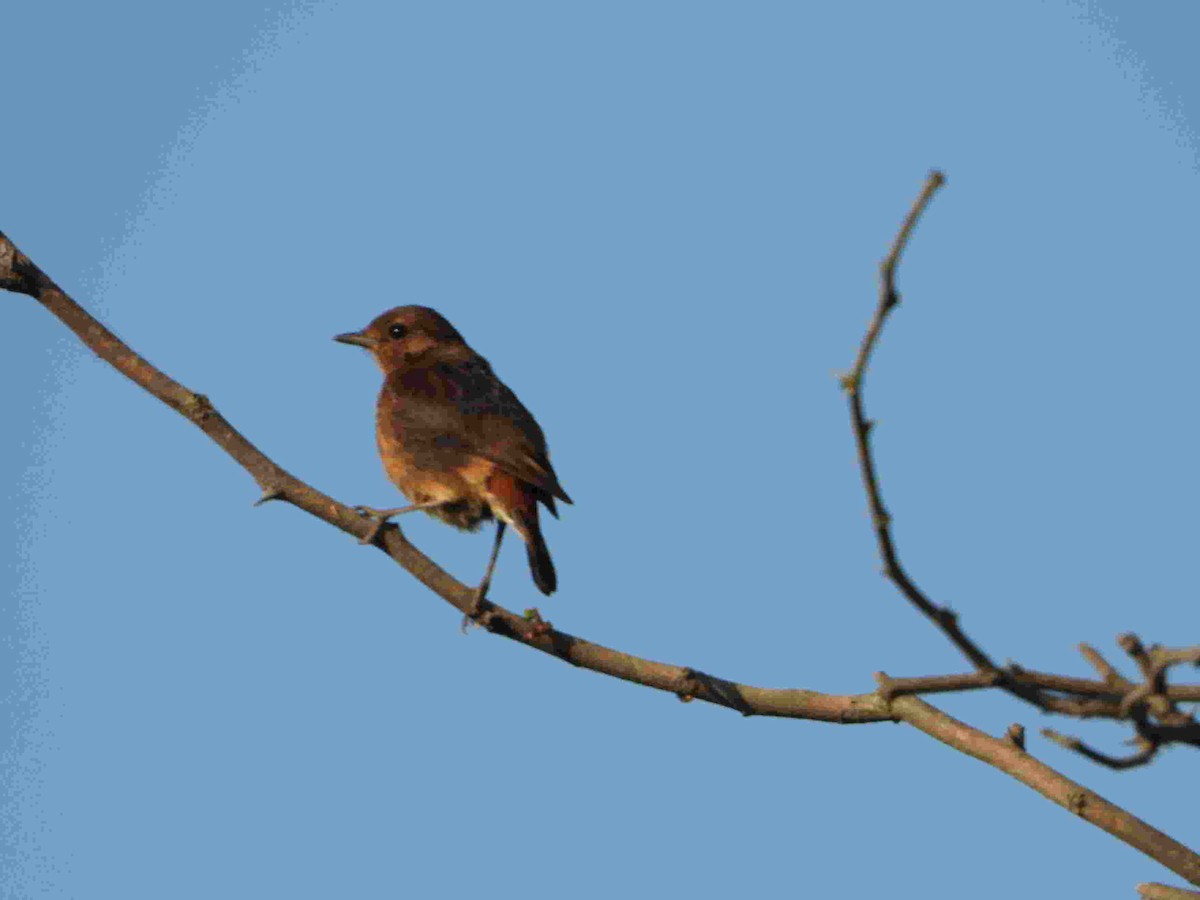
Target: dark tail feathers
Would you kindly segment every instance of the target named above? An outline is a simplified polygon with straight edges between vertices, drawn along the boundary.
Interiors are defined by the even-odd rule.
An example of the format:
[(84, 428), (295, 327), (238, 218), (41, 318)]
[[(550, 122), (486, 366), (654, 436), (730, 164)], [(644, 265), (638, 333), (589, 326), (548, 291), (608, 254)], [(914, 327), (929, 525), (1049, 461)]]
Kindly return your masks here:
[(528, 534), (523, 536), (526, 543), (529, 564), (533, 580), (541, 592), (547, 596), (555, 592), (557, 585), (556, 572), (550, 554), (540, 530), (540, 527), (536, 520), (527, 529)]

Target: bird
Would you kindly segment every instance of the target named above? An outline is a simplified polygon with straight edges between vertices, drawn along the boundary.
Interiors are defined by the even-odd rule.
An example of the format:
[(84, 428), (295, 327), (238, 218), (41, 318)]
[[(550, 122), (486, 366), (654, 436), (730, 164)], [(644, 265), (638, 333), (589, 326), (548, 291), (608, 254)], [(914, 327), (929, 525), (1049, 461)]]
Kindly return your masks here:
[(336, 335), (335, 341), (368, 349), (385, 376), (376, 404), (376, 438), (385, 473), (411, 504), (389, 510), (362, 506), (355, 508), (376, 523), (361, 542), (373, 543), (383, 525), (392, 517), (419, 510), (461, 530), (475, 531), (486, 521), (496, 520), (495, 540), (485, 573), (476, 591), (476, 610), (488, 593), (506, 527), (511, 527), (525, 542), (532, 580), (547, 597), (557, 589), (557, 574), (539, 524), (539, 503), (557, 518), (556, 500), (572, 504), (551, 465), (545, 436), (537, 421), (508, 386), (497, 377), (488, 361), (472, 349), (450, 322), (433, 308), (408, 304), (381, 313), (362, 330)]

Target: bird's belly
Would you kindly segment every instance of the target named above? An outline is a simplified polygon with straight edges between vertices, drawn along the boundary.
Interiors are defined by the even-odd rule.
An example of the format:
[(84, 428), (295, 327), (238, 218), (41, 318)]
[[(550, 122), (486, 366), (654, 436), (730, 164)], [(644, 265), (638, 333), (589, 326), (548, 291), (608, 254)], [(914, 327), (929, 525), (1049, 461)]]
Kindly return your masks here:
[(413, 504), (437, 503), (424, 512), (460, 529), (475, 530), (482, 522), (492, 519), (492, 511), (483, 492), (492, 467), (491, 462), (473, 457), (464, 457), (458, 460), (445, 460), (444, 464), (415, 455), (396, 437), (379, 434), (379, 447), (386, 475)]

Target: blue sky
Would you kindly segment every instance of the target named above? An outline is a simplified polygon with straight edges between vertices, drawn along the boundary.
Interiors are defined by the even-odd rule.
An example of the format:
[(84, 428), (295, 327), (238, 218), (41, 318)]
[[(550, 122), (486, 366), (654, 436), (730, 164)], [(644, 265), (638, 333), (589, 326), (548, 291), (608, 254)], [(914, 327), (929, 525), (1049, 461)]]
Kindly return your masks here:
[[(67, 1), (20, 5), (6, 13), (3, 229), (61, 284), (153, 362), (200, 392), (281, 465), (347, 503), (398, 503), (375, 457), (371, 418), (379, 375), (364, 355), (329, 340), (399, 303), (427, 303), (447, 315), (541, 419), (572, 506), (546, 528), (562, 588), (548, 601), (535, 592), (515, 541), (502, 557), (493, 596), (598, 642), (749, 683), (848, 692), (871, 690), (874, 670), (912, 676), (964, 670), (953, 650), (880, 579), (836, 372), (848, 367), (875, 300), (875, 266), (930, 167), (950, 179), (916, 234), (899, 278), (906, 301), (889, 326), (867, 389), (886, 494), (909, 569), (997, 658), (1082, 675), (1078, 641), (1109, 648), (1125, 629), (1162, 643), (1195, 643), (1194, 274), (1200, 187), (1195, 4), (1115, 2), (909, 3), (210, 3), (198, 7)], [(483, 634), (459, 635), (457, 614), (379, 554), (280, 503), (253, 509), (254, 483), (189, 425), (101, 364), (32, 301), (8, 295), (1, 304), (7, 440), (0, 444), (0, 489), (12, 513), (1, 522), (3, 897), (187, 897), (732, 896), (1022, 895), (1133, 896), (1133, 883), (1170, 874), (996, 772), (904, 728), (750, 720), (582, 672)], [(1113, 775), (1032, 736), (1033, 753), (1194, 847), (1200, 828), (1179, 787), (1195, 779), (1193, 754), (1175, 749), (1149, 770)], [(1050, 721), (1003, 697), (946, 697), (939, 705), (987, 730), (1050, 724), (1119, 750), (1121, 728)], [(410, 517), (406, 533), (462, 580), (479, 577), (491, 539)]]

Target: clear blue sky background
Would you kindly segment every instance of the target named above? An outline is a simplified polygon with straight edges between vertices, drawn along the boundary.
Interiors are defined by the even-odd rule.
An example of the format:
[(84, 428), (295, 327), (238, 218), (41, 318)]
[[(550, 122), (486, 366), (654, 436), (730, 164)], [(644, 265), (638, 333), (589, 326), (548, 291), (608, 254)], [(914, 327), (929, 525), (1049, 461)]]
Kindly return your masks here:
[[(847, 368), (875, 299), (875, 266), (930, 167), (944, 167), (950, 180), (915, 237), (900, 278), (906, 301), (886, 336), (868, 393), (888, 499), (910, 569), (998, 658), (1083, 675), (1077, 641), (1108, 647), (1123, 629), (1169, 644), (1196, 641), (1195, 359), (1200, 7), (1188, 2), (554, 3), (45, 3), (5, 10), (2, 230), (137, 349), (216, 405), (280, 464), (347, 503), (396, 503), (375, 455), (371, 417), (379, 376), (365, 355), (329, 341), (396, 303), (432, 304), (454, 321), (543, 421), (573, 506), (547, 528), (563, 587), (549, 602), (535, 592), (515, 542), (503, 556), (494, 597), (517, 609), (536, 603), (560, 627), (615, 647), (760, 685), (870, 691), (875, 669), (911, 676), (964, 670), (954, 651), (880, 579), (836, 371)], [(3, 898), (740, 896), (1133, 897), (1133, 883), (1170, 874), (995, 771), (904, 728), (752, 720), (583, 672), (484, 634), (459, 635), (457, 614), (378, 553), (283, 504), (253, 509), (254, 483), (188, 424), (106, 368), (31, 300), (0, 297), (5, 440), (0, 445), (0, 608)], [(1150, 770), (1113, 775), (1032, 736), (1032, 752), (1195, 847), (1196, 754), (1176, 749)], [(987, 730), (1053, 724), (1119, 751), (1121, 728), (1048, 721), (1004, 697), (956, 697), (941, 705)], [(463, 580), (478, 577), (491, 539), (412, 517), (409, 536)]]

